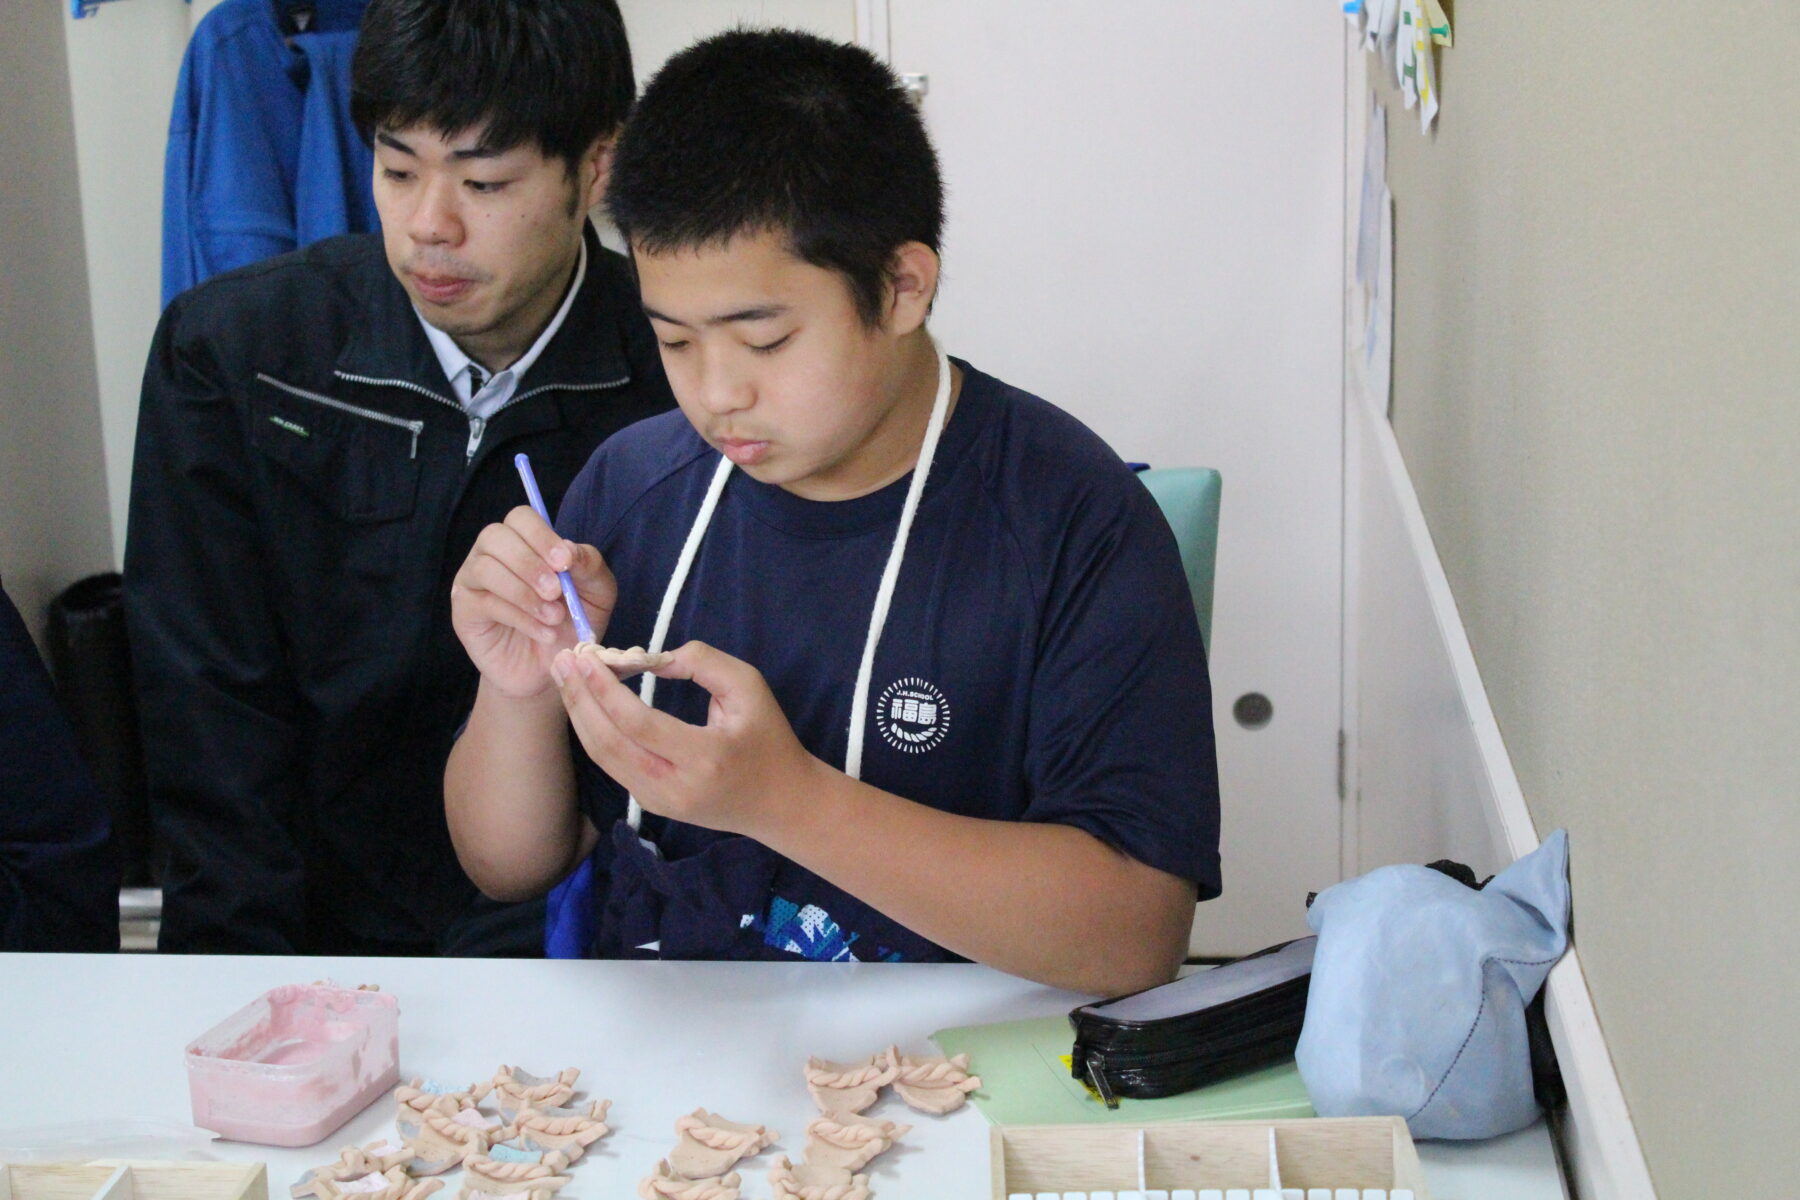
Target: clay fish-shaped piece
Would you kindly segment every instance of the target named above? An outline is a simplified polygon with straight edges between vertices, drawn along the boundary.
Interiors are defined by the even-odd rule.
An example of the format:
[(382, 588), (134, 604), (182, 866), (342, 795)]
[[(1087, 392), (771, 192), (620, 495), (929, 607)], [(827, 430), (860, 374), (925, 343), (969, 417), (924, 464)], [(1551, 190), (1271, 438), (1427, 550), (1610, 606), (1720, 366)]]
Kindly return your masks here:
[(734, 1172), (719, 1177), (695, 1179), (685, 1178), (673, 1170), (667, 1160), (662, 1160), (652, 1174), (640, 1181), (636, 1194), (643, 1200), (738, 1200), (742, 1176)]
[(320, 1189), (313, 1193), (320, 1200), (422, 1200), (444, 1187), (440, 1180), (412, 1180), (401, 1167), (394, 1167), (383, 1173), (373, 1173), (357, 1178), (340, 1181), (320, 1180)]
[(423, 1175), (439, 1174), (462, 1164), (470, 1155), (484, 1155), (494, 1143), (510, 1134), (510, 1127), (493, 1120), (474, 1108), (466, 1108), (449, 1117), (440, 1111), (414, 1112), (404, 1109), (395, 1122), (405, 1144), (415, 1153), (410, 1168), (413, 1173)]
[(476, 1083), (461, 1091), (451, 1090), (431, 1081), (415, 1078), (398, 1086), (394, 1094), (395, 1099), (402, 1105), (423, 1111), (436, 1107), (439, 1099), (448, 1098), (456, 1102), (459, 1107), (472, 1107), (487, 1095), (492, 1087), (492, 1083)]
[(470, 1155), (465, 1164), (466, 1174), (462, 1193), (463, 1197), (486, 1196), (515, 1196), (548, 1197), (572, 1181), (570, 1177), (559, 1173), (568, 1164), (558, 1155), (549, 1155), (543, 1163), (502, 1162), (484, 1154)]
[(860, 1113), (875, 1103), (881, 1088), (893, 1082), (897, 1074), (899, 1054), (893, 1046), (862, 1062), (845, 1064), (809, 1057), (805, 1070), (809, 1090), (821, 1113)]
[(776, 1142), (780, 1134), (764, 1126), (736, 1123), (701, 1108), (676, 1120), (675, 1127), (679, 1141), (666, 1160), (675, 1174), (691, 1180), (722, 1175), (743, 1158), (757, 1154)]
[(515, 1139), (496, 1143), (489, 1148), (488, 1156), (498, 1162), (533, 1164), (543, 1163), (556, 1166), (560, 1169), (566, 1166), (569, 1159), (559, 1151), (551, 1150), (529, 1149), (519, 1145)]
[[(297, 1198), (322, 1195), (322, 1188), (327, 1184), (359, 1179), (384, 1172), (390, 1164), (383, 1165), (379, 1159), (361, 1147), (350, 1146), (342, 1148), (338, 1161), (310, 1169), (290, 1188), (290, 1195)], [(411, 1152), (403, 1150), (404, 1160), (411, 1160)]]
[(394, 1167), (406, 1167), (415, 1158), (412, 1149), (389, 1140), (367, 1143), (361, 1150), (372, 1161), (378, 1165), (376, 1169), (384, 1173)]
[(602, 1121), (610, 1107), (611, 1101), (598, 1101), (588, 1107), (585, 1115), (579, 1110), (559, 1109), (554, 1111), (569, 1115), (557, 1115), (527, 1107), (515, 1116), (511, 1127), (513, 1136), (509, 1140), (524, 1150), (560, 1152), (569, 1163), (578, 1160), (590, 1145), (609, 1134), (611, 1129)]
[(590, 657), (617, 672), (624, 672), (621, 678), (666, 666), (674, 662), (674, 654), (667, 652), (652, 652), (637, 646), (621, 649), (604, 647), (592, 642), (581, 642), (575, 648), (576, 652)]
[(958, 1054), (952, 1058), (900, 1056), (897, 1075), (894, 1082), (896, 1091), (909, 1106), (919, 1111), (939, 1115), (947, 1114), (962, 1106), (967, 1094), (979, 1089), (982, 1080), (968, 1073), (969, 1060), (967, 1054)]
[(574, 1085), (580, 1074), (579, 1068), (567, 1068), (552, 1077), (538, 1077), (515, 1067), (502, 1065), (492, 1079), (494, 1101), (503, 1116), (510, 1120), (526, 1108), (554, 1107), (566, 1104), (574, 1095)]
[(823, 1115), (807, 1125), (806, 1162), (840, 1168), (851, 1173), (860, 1170), (878, 1155), (885, 1152), (902, 1136), (911, 1130), (912, 1126), (845, 1113)]
[(779, 1156), (771, 1168), (768, 1177), (774, 1200), (869, 1200), (870, 1194), (867, 1175), (856, 1174), (844, 1169), (806, 1161), (793, 1165), (786, 1156)]
[(483, 1123), (495, 1120), (481, 1111), (470, 1093), (443, 1092), (439, 1093), (424, 1091), (402, 1097), (397, 1089), (395, 1097), (397, 1106), (395, 1119), (397, 1128), (421, 1125), (425, 1114), (434, 1114), (468, 1123), (473, 1123), (478, 1116)]

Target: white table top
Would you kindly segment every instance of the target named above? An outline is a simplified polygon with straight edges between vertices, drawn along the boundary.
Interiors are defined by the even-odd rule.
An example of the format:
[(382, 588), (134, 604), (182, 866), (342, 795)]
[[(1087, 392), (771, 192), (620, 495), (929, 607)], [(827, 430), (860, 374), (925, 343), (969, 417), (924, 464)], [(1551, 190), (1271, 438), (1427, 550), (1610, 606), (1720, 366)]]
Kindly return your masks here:
[[(489, 1078), (503, 1062), (540, 1074), (579, 1066), (583, 1093), (612, 1100), (611, 1134), (572, 1167), (568, 1200), (625, 1198), (673, 1144), (674, 1119), (700, 1106), (782, 1131), (781, 1144), (742, 1165), (745, 1200), (767, 1197), (766, 1169), (776, 1153), (799, 1159), (804, 1124), (816, 1115), (801, 1074), (807, 1055), (855, 1060), (896, 1042), (903, 1051), (933, 1052), (928, 1035), (946, 1027), (1062, 1014), (1085, 999), (976, 966), (366, 959), (0, 954), (0, 1158), (47, 1136), (30, 1130), (85, 1119), (134, 1135), (191, 1128), (183, 1046), (270, 987), (329, 977), (348, 986), (372, 982), (399, 999), (401, 1072), (457, 1086)], [(915, 1132), (869, 1168), (879, 1200), (986, 1200), (990, 1192), (986, 1121), (971, 1107), (941, 1119), (915, 1113), (886, 1095), (868, 1114), (911, 1123)], [(1434, 1200), (1563, 1200), (1565, 1192), (1542, 1124), (1509, 1137), (1472, 1145), (1419, 1145)], [(216, 1158), (268, 1162), (271, 1197), (282, 1198), (305, 1169), (334, 1160), (339, 1147), (392, 1135), (393, 1104), (384, 1097), (318, 1146), (297, 1151), (215, 1140), (201, 1149)], [(460, 1175), (450, 1174), (442, 1197), (454, 1197)]]

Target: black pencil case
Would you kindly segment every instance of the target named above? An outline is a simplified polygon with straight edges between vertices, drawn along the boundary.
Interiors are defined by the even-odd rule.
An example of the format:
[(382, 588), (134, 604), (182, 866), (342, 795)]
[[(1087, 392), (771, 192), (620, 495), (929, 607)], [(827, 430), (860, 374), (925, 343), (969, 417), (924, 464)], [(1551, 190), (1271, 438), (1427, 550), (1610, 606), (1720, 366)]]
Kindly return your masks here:
[(1268, 948), (1154, 988), (1076, 1008), (1069, 1015), (1075, 1035), (1071, 1074), (1091, 1086), (1111, 1108), (1121, 1098), (1151, 1099), (1179, 1094), (1292, 1056), (1303, 1024), (1316, 937), (1307, 937)]

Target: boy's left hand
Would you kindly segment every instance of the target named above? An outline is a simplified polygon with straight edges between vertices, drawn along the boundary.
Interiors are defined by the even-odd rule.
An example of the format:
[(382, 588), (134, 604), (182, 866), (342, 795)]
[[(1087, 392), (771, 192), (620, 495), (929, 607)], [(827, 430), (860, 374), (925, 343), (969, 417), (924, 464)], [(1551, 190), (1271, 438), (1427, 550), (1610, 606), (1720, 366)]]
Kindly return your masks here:
[(690, 679), (712, 694), (706, 726), (696, 726), (645, 705), (634, 690), (590, 657), (563, 651), (552, 666), (567, 712), (586, 753), (612, 778), (629, 789), (646, 811), (694, 825), (758, 838), (807, 792), (823, 763), (803, 748), (758, 669), (702, 642), (691, 641), (673, 651), (674, 662), (654, 672), (662, 679)]

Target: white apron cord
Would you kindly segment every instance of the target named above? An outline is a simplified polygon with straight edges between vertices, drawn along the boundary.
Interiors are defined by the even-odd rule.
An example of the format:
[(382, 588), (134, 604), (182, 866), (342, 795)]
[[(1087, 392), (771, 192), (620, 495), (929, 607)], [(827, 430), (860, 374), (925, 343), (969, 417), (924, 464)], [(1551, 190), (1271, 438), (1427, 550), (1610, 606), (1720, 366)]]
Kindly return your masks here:
[(903, 506), (896, 534), (879, 586), (856, 682), (849, 724), (845, 771), (852, 779), (860, 779), (869, 692), (875, 654), (890, 608), (913, 523), (946, 419), (951, 385), (951, 372), (947, 357), (933, 340), (938, 360), (937, 389), (918, 458)]
[[(938, 362), (937, 389), (918, 458), (910, 480), (894, 540), (880, 582), (853, 695), (845, 770), (852, 779), (860, 779), (868, 699), (875, 653), (886, 622), (911, 529), (946, 419), (952, 379), (948, 357), (933, 339)], [(673, 612), (733, 465), (731, 461), (722, 456), (662, 598), (648, 651), (661, 653), (672, 622)], [(653, 705), (657, 676), (647, 671), (640, 682), (640, 696), (646, 704)], [(641, 825), (642, 809), (634, 794), (628, 797), (627, 823), (635, 833)]]
[[(662, 652), (672, 622), (673, 612), (733, 465), (730, 460), (721, 455), (717, 468), (710, 482), (696, 520), (685, 541), (660, 604), (648, 650), (652, 654)], [(640, 680), (640, 697), (647, 706), (654, 707), (654, 697), (658, 676), (646, 670)], [(627, 823), (634, 832), (640, 828), (642, 809), (634, 795), (628, 795)]]

